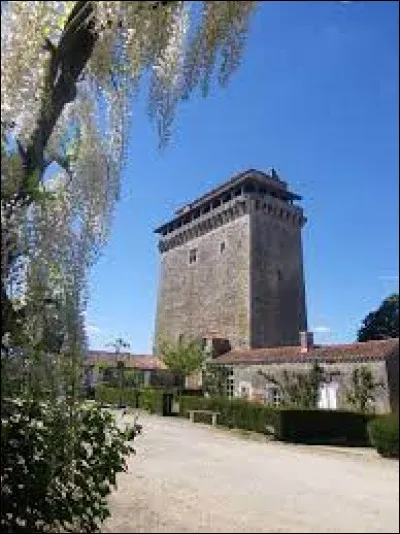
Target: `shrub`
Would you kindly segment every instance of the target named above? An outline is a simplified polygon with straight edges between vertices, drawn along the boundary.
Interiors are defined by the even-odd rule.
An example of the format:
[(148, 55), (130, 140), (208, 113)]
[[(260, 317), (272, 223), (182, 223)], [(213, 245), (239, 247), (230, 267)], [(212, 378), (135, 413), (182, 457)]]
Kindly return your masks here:
[[(218, 419), (218, 424), (231, 428), (235, 428), (264, 433), (266, 425), (270, 425), (275, 423), (278, 410), (258, 403), (247, 401), (243, 399), (230, 399), (226, 397), (189, 397), (185, 396), (180, 398), (180, 415), (186, 417), (188, 410), (210, 410), (220, 412)], [(209, 421), (209, 417), (198, 414), (199, 420)]]
[(135, 390), (126, 388), (122, 389), (102, 384), (97, 386), (96, 387), (96, 400), (99, 402), (103, 402), (109, 404), (117, 405), (121, 402), (126, 405), (131, 407), (144, 409), (152, 413), (163, 414), (163, 395), (168, 391), (161, 388), (153, 388), (147, 387)]
[(377, 417), (368, 423), (368, 431), (371, 443), (377, 449), (378, 453), (385, 457), (392, 457), (399, 458), (399, 421), (398, 414), (386, 414)]
[(77, 406), (68, 408), (63, 402), (37, 402), (18, 400), (2, 402), (1, 465), (1, 531), (9, 532), (96, 532), (100, 524), (109, 514), (106, 498), (116, 481), (116, 474), (126, 468), (125, 457), (133, 450), (127, 440), (127, 433), (119, 429), (110, 413), (102, 412), (98, 406)]
[(131, 389), (125, 388), (112, 387), (104, 384), (98, 384), (95, 389), (95, 398), (97, 402), (102, 402), (107, 404), (118, 405), (121, 403), (133, 407), (138, 407), (138, 398), (139, 394), (138, 390)]
[(147, 410), (151, 413), (163, 414), (163, 398), (164, 390), (160, 389), (152, 388), (142, 388), (139, 393), (139, 407), (143, 409)]
[(351, 446), (366, 446), (370, 445), (368, 436), (367, 425), (371, 417), (365, 414), (344, 411), (332, 410), (315, 410), (281, 409), (278, 414), (276, 428), (275, 428), (278, 439), (291, 442), (314, 444), (333, 444)]

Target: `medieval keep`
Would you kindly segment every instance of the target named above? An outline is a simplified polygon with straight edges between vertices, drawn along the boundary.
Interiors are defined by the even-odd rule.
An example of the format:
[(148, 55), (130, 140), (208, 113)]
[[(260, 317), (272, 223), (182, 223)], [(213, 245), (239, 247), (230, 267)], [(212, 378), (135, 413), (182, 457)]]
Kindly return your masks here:
[(307, 330), (301, 230), (306, 220), (301, 207), (296, 203), (302, 198), (290, 191), (273, 169), (270, 174), (251, 169), (234, 176), (228, 181), (178, 210), (173, 218), (155, 230), (159, 237), (159, 248), (161, 255), (161, 267), (156, 318), (155, 353), (159, 339), (177, 341), (180, 337), (224, 340), (229, 343), (231, 349), (237, 349), (297, 345), (300, 331)]
[[(273, 171), (269, 174), (254, 170), (247, 170), (176, 212), (174, 218), (157, 229), (161, 259), (161, 274), (158, 299), (154, 356), (127, 354), (117, 356), (126, 367), (136, 369), (142, 385), (172, 385), (174, 379), (159, 357), (158, 341), (164, 339), (175, 342), (181, 337), (203, 339), (209, 355), (230, 371), (226, 381), (227, 397), (240, 397), (277, 406), (282, 403), (283, 393), (276, 382), (264, 379), (266, 374), (278, 380), (285, 371), (305, 373), (316, 361), (322, 366), (326, 375), (324, 383), (320, 385), (318, 407), (326, 409), (354, 409), (349, 403), (348, 394), (352, 387), (354, 372), (364, 366), (368, 368), (381, 386), (373, 402), (376, 413), (398, 411), (399, 387), (399, 339), (393, 339), (334, 345), (316, 345), (307, 326), (301, 238), (301, 230), (305, 222), (301, 207), (296, 204), (301, 198), (289, 190)], [(107, 365), (116, 368), (116, 355), (102, 351), (91, 351), (85, 365), (87, 383), (91, 386), (106, 378)], [(186, 378), (186, 388), (202, 389), (202, 375), (200, 371)]]

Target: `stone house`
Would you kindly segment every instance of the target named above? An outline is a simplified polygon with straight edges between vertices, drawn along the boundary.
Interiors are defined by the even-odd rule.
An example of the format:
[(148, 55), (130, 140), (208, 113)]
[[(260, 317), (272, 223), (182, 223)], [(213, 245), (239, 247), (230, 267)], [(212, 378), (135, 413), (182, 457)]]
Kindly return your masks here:
[(227, 386), (227, 392), (230, 397), (244, 397), (249, 399), (278, 406), (282, 400), (282, 393), (276, 383), (267, 381), (258, 371), (261, 371), (279, 380), (283, 370), (297, 373), (309, 370), (315, 360), (320, 364), (329, 377), (328, 381), (321, 385), (319, 395), (319, 407), (327, 409), (350, 409), (346, 394), (351, 389), (351, 377), (354, 369), (366, 366), (372, 371), (375, 380), (382, 383), (383, 387), (376, 389), (375, 406), (376, 413), (383, 413), (391, 411), (398, 411), (399, 403), (399, 339), (391, 339), (348, 344), (326, 345), (314, 345), (311, 333), (302, 332), (300, 345), (294, 346), (282, 346), (270, 348), (246, 349), (235, 349), (214, 358), (217, 363), (229, 366), (230, 370)]
[(84, 361), (84, 380), (87, 388), (93, 388), (99, 383), (107, 380), (112, 372), (117, 369), (118, 362), (122, 362), (126, 370), (135, 370), (138, 383), (142, 386), (156, 386), (161, 385), (166, 386), (170, 386), (174, 385), (174, 378), (163, 363), (158, 357), (149, 355), (142, 355), (127, 353), (121, 353), (117, 355), (114, 352), (90, 350)]

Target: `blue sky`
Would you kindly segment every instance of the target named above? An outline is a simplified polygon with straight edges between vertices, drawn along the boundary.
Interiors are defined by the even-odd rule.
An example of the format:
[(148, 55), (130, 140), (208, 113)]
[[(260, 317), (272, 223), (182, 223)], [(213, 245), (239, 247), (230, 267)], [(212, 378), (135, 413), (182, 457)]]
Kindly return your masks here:
[(175, 208), (200, 195), (237, 172), (250, 168), (266, 170), (274, 166), (291, 189), (303, 196), (302, 204), (308, 220), (303, 237), (309, 328), (316, 332), (316, 340), (323, 343), (352, 341), (364, 316), (379, 305), (384, 297), (398, 290), (398, 185), (399, 181), (398, 124), (398, 2), (262, 2), (253, 18), (243, 63), (227, 88), (214, 87), (206, 100), (196, 94), (179, 108), (172, 141), (165, 151), (159, 152), (155, 125), (148, 121), (144, 97), (134, 103), (132, 132), (130, 137), (127, 162), (122, 177), (122, 197), (117, 207), (110, 241), (90, 277), (91, 299), (86, 313), (90, 348), (103, 348), (116, 337), (127, 339), (134, 353), (151, 353), (158, 279), (159, 256), (154, 228), (169, 218)]

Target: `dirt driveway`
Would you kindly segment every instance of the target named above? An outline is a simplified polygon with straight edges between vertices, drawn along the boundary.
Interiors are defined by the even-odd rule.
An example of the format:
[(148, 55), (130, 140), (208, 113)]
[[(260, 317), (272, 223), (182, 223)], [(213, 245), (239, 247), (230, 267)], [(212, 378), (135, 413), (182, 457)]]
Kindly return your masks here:
[(233, 435), (229, 432), (179, 419), (142, 415), (139, 420), (144, 426), (144, 433), (136, 441), (137, 455), (129, 459), (129, 472), (120, 475), (117, 490), (110, 497), (112, 515), (104, 525), (103, 532), (299, 532), (399, 532), (399, 462), (379, 458), (374, 451), (357, 449), (349, 452), (321, 447), (310, 447), (251, 440)]

